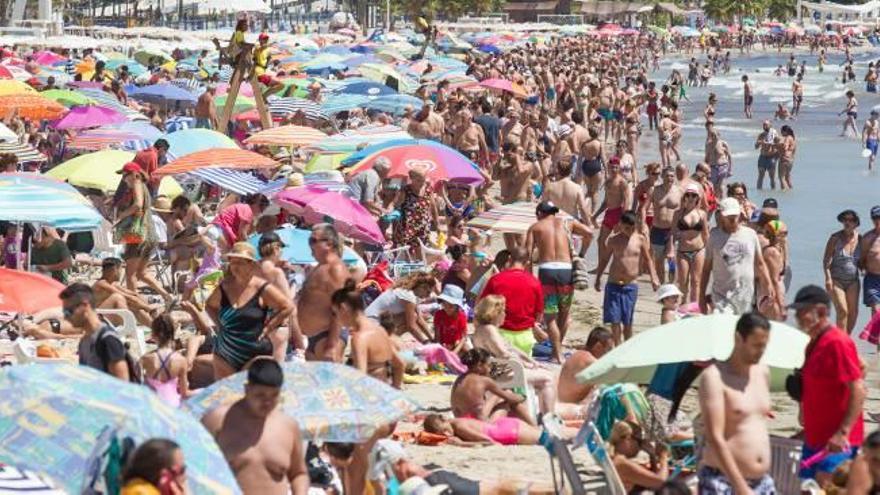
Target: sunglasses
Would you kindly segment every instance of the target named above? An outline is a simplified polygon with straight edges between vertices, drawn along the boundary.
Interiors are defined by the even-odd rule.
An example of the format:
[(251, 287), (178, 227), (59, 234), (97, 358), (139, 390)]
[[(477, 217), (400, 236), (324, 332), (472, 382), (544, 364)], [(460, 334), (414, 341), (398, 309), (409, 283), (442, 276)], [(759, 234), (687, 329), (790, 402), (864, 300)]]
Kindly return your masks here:
[(307, 242), (311, 245), (316, 244), (320, 242), (326, 242), (329, 240), (325, 238), (321, 238), (309, 237)]

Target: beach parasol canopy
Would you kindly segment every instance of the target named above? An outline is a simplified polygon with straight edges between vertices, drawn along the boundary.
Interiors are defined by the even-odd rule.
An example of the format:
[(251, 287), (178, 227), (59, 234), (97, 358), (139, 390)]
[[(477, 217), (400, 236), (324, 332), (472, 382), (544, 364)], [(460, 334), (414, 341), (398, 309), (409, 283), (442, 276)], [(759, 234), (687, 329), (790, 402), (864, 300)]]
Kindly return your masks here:
[[(496, 232), (521, 234), (525, 234), (529, 227), (535, 223), (536, 219), (536, 204), (529, 202), (519, 202), (506, 205), (497, 206), (468, 221), (468, 226), (481, 229), (490, 229)], [(557, 215), (566, 222), (573, 220), (573, 218), (561, 210)]]
[(299, 112), (303, 113), (308, 120), (326, 120), (330, 118), (323, 110), (319, 104), (313, 101), (303, 99), (284, 97), (277, 97), (273, 98), (269, 98), (269, 112), (274, 117), (289, 117)]
[[(576, 376), (580, 383), (604, 383), (608, 384), (625, 382), (641, 384), (650, 383), (660, 365), (669, 364), (703, 362), (728, 359), (733, 351), (735, 326), (739, 316), (723, 314), (715, 314), (686, 318), (643, 331), (615, 348)], [(771, 380), (774, 390), (783, 390), (785, 377), (793, 369), (803, 365), (805, 348), (810, 338), (800, 330), (779, 322), (771, 321), (770, 339), (761, 362), (771, 367)]]
[(240, 149), (236, 142), (224, 134), (210, 129), (192, 128), (169, 133), (162, 136), (169, 144), (168, 154), (170, 159), (172, 159), (200, 151), (222, 148), (225, 149)]
[(47, 160), (46, 156), (41, 153), (30, 144), (28, 143), (24, 143), (17, 141), (4, 142), (0, 142), (0, 154), (4, 154), (6, 153), (15, 155), (19, 163), (43, 162)]
[(37, 91), (29, 85), (23, 82), (16, 80), (0, 80), (0, 96), (16, 95), (21, 94), (37, 94)]
[(138, 442), (157, 437), (174, 439), (185, 453), (189, 489), (196, 494), (227, 494), (240, 493), (236, 480), (214, 439), (198, 420), (185, 412), (167, 406), (150, 388), (118, 380), (107, 374), (85, 366), (52, 363), (12, 366), (0, 370), (0, 393), (4, 398), (0, 411), (0, 461), (46, 473), (62, 484), (67, 493), (81, 493), (88, 483), (93, 464), (108, 445), (101, 445), (99, 438), (107, 438), (112, 431), (118, 439), (129, 437)]
[(192, 92), (169, 83), (162, 83), (139, 87), (132, 85), (126, 86), (125, 90), (130, 97), (141, 100), (161, 101), (165, 102), (172, 101), (181, 101), (193, 103), (197, 101), (198, 97)]
[(340, 233), (360, 241), (374, 245), (384, 244), (385, 239), (375, 219), (360, 203), (341, 193), (329, 191), (323, 188), (312, 186), (306, 186), (283, 190), (274, 196), (273, 200), (285, 209), (305, 220), (306, 224), (329, 223), (333, 224)]
[(272, 128), (256, 133), (245, 140), (245, 144), (252, 145), (302, 146), (310, 145), (328, 136), (315, 128), (293, 125), (286, 125), (280, 127)]
[(377, 110), (395, 115), (403, 115), (408, 108), (415, 112), (421, 111), (424, 104), (423, 100), (410, 95), (394, 94), (383, 96), (368, 101), (364, 104), (367, 108)]
[(133, 57), (135, 61), (147, 67), (152, 62), (156, 62), (160, 65), (173, 61), (172, 57), (166, 53), (160, 50), (150, 49), (144, 49), (134, 53)]
[[(119, 173), (125, 164), (133, 160), (135, 154), (131, 152), (118, 150), (104, 150), (78, 156), (60, 164), (47, 172), (45, 176), (64, 181), (74, 186), (97, 189), (106, 192), (116, 192), (122, 177)], [(173, 198), (181, 194), (183, 189), (172, 177), (165, 177), (160, 181), (159, 194)]]
[(349, 111), (355, 108), (366, 106), (372, 99), (366, 96), (350, 94), (335, 94), (327, 97), (325, 101), (321, 103), (321, 109), (327, 114), (334, 114), (345, 111)]
[(337, 90), (339, 93), (365, 96), (374, 98), (386, 95), (390, 95), (397, 94), (397, 92), (386, 85), (380, 83), (369, 81), (371, 82), (358, 82), (346, 85)]
[(428, 140), (417, 140), (415, 143), (389, 147), (376, 152), (363, 160), (353, 167), (349, 174), (354, 175), (370, 169), (375, 165), (376, 161), (383, 158), (391, 162), (391, 167), (388, 173), (388, 177), (408, 177), (410, 170), (417, 168), (425, 170), (429, 181), (434, 184), (443, 181), (451, 181), (472, 184), (479, 184), (483, 182), (478, 166), (454, 149), (439, 143)]
[(68, 147), (72, 149), (83, 150), (97, 150), (109, 148), (115, 148), (129, 150), (141, 150), (150, 146), (154, 141), (137, 132), (111, 127), (104, 127), (100, 128), (85, 130), (79, 133), (69, 141)]
[[(333, 442), (365, 442), (371, 437), (379, 426), (394, 422), (419, 409), (419, 405), (388, 385), (364, 374), (353, 367), (327, 362), (287, 362), (282, 365), (284, 376), (284, 382), (281, 394), (281, 410), (297, 422), (306, 439)], [(243, 397), (247, 372), (240, 372), (211, 385), (188, 400), (185, 406), (198, 418), (219, 405), (229, 404)]]
[(170, 175), (189, 172), (203, 168), (226, 168), (243, 170), (279, 167), (279, 163), (268, 157), (247, 150), (226, 148), (213, 148), (184, 155), (157, 170), (155, 175)]
[[(311, 248), (308, 241), (312, 231), (305, 229), (299, 229), (291, 227), (274, 230), (286, 247), (282, 247), (281, 258), (293, 264), (309, 265), (317, 263), (311, 252)], [(345, 263), (350, 264), (358, 262), (361, 258), (349, 247), (345, 247), (342, 258)], [(262, 234), (254, 234), (248, 238), (248, 242), (259, 252), (258, 245)]]
[(336, 170), (340, 168), (344, 159), (349, 155), (346, 153), (315, 153), (306, 164), (303, 172), (308, 173), (330, 170)]
[(67, 107), (71, 107), (79, 105), (87, 105), (95, 103), (95, 101), (82, 93), (73, 90), (57, 89), (53, 89), (40, 92), (40, 95), (46, 98), (50, 99)]
[(50, 277), (41, 274), (0, 267), (0, 312), (32, 314), (50, 308), (61, 307), (62, 303), (58, 296), (65, 286), (61, 283)]
[(101, 223), (103, 218), (87, 199), (70, 185), (51, 178), (35, 174), (18, 173), (20, 174), (0, 174), (0, 221), (43, 224), (72, 231), (97, 228)]
[(110, 108), (94, 105), (87, 105), (85, 106), (76, 106), (70, 109), (68, 113), (54, 124), (55, 128), (61, 130), (85, 129), (99, 127), (103, 125), (120, 124), (128, 121), (126, 116)]
[(528, 96), (523, 87), (510, 81), (505, 79), (493, 78), (494, 79), (489, 79), (479, 82), (480, 86), (491, 89), (506, 91), (516, 96), (524, 98)]
[(397, 126), (390, 125), (382, 126), (374, 125), (352, 130), (347, 130), (340, 133), (332, 135), (309, 147), (326, 152), (354, 152), (364, 146), (368, 146), (392, 140), (407, 139), (412, 139), (408, 133)]
[(0, 117), (4, 118), (13, 114), (17, 115), (24, 118), (36, 121), (45, 119), (52, 120), (59, 118), (66, 111), (65, 107), (36, 93), (30, 94), (17, 94), (0, 96)]

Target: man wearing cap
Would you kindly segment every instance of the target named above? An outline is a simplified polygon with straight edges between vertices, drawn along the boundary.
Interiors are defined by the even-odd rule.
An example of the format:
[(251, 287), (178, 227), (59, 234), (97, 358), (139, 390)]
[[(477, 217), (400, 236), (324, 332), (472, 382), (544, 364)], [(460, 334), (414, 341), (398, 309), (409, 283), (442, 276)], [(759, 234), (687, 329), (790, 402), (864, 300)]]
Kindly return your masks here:
[(526, 247), (530, 260), (534, 258), (533, 251), (537, 250), (538, 276), (542, 288), (544, 300), (543, 309), (544, 319), (553, 349), (554, 358), (562, 364), (562, 352), (561, 344), (564, 340), (568, 329), (570, 308), (573, 300), (574, 282), (572, 264), (573, 256), (569, 231), (585, 238), (587, 243), (592, 239), (592, 232), (587, 226), (573, 220), (567, 227), (562, 219), (555, 216), (560, 209), (550, 201), (543, 201), (537, 205), (536, 212), (537, 222), (530, 226), (526, 235)]
[(385, 213), (379, 197), (379, 190), (382, 182), (386, 177), (391, 168), (391, 161), (386, 157), (380, 157), (374, 161), (373, 167), (355, 175), (349, 182), (350, 187), (354, 198), (371, 213), (377, 217)]
[(872, 170), (875, 162), (878, 151), (878, 138), (880, 138), (880, 121), (878, 121), (878, 117), (880, 117), (880, 112), (872, 109), (870, 113), (870, 117), (864, 124), (861, 137), (864, 149), (869, 151), (868, 160), (868, 167), (869, 171)]
[[(719, 202), (719, 227), (713, 228), (709, 236), (706, 253), (706, 258), (700, 280), (698, 299), (701, 311), (708, 313), (710, 296), (714, 312), (738, 314), (743, 314), (753, 310), (755, 290), (754, 283), (756, 275), (766, 295), (771, 301), (776, 298), (776, 285), (772, 282), (762, 255), (761, 245), (756, 232), (740, 223), (741, 207), (736, 198), (728, 197)], [(710, 276), (712, 281), (711, 291), (709, 287)]]
[(858, 264), (860, 269), (864, 270), (863, 291), (863, 303), (870, 308), (872, 316), (880, 310), (880, 204), (871, 208), (870, 213), (874, 228), (863, 235), (860, 245), (860, 250), (861, 254)]
[(815, 478), (822, 487), (830, 480), (832, 474), (839, 465), (853, 457), (864, 438), (863, 408), (866, 392), (863, 377), (863, 366), (853, 341), (847, 334), (830, 322), (830, 297), (823, 288), (813, 285), (808, 285), (799, 290), (789, 308), (794, 310), (797, 326), (811, 337), (805, 351), (805, 360), (799, 374), (789, 377), (785, 386), (794, 399), (800, 399), (801, 421), (804, 433), (801, 478)]
[(194, 112), (196, 120), (195, 128), (213, 129), (217, 129), (217, 117), (216, 106), (214, 101), (216, 93), (216, 86), (213, 84), (208, 84), (205, 91), (199, 98), (195, 107)]

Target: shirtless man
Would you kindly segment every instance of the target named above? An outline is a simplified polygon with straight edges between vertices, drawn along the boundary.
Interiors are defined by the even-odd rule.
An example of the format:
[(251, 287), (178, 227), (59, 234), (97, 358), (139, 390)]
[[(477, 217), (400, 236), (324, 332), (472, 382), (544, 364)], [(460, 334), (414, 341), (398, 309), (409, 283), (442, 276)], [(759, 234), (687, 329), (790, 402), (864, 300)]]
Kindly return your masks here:
[(579, 176), (586, 187), (591, 206), (598, 204), (599, 191), (603, 180), (604, 162), (604, 148), (603, 143), (599, 138), (599, 127), (591, 126), (588, 131), (589, 140), (582, 143), (580, 148), (573, 148), (578, 150), (581, 159), (580, 164)]
[(667, 274), (667, 259), (672, 259), (674, 251), (672, 247), (673, 240), (671, 234), (675, 213), (680, 208), (683, 192), (676, 180), (675, 171), (672, 167), (665, 167), (661, 173), (662, 182), (654, 187), (651, 192), (653, 219), (649, 234), (654, 265), (656, 272), (663, 283), (671, 282), (674, 277), (671, 273)]
[(731, 177), (733, 163), (730, 149), (726, 141), (721, 140), (718, 132), (711, 123), (707, 123), (707, 137), (705, 151), (705, 161), (710, 165), (711, 171), (711, 180), (716, 197), (723, 197), (723, 190), (724, 180)]
[(458, 113), (455, 129), (453, 147), (476, 163), (482, 159), (488, 162), (488, 151), (483, 130), (479, 125), (473, 122), (471, 112), (465, 109)]
[[(562, 160), (556, 164), (556, 174), (554, 178), (546, 177), (543, 186), (543, 198), (557, 205), (560, 209), (579, 221), (595, 228), (592, 218), (592, 205), (588, 201), (584, 193), (583, 188), (571, 179), (572, 164), (570, 160)], [(580, 256), (585, 254), (590, 243), (585, 238), (581, 245)]]
[(511, 391), (503, 389), (489, 376), (491, 355), (484, 349), (479, 348), (466, 351), (462, 356), (462, 362), (468, 367), (468, 371), (456, 379), (451, 389), (450, 406), (455, 417), (467, 417), (490, 422), (499, 417), (508, 415), (518, 417), (533, 426), (538, 425), (531, 416), (525, 403), (525, 398)]
[(140, 325), (150, 326), (154, 317), (158, 315), (161, 309), (161, 305), (151, 305), (144, 301), (139, 294), (126, 288), (119, 284), (122, 274), (122, 260), (115, 258), (105, 258), (102, 262), (102, 271), (101, 276), (92, 286), (95, 299), (95, 307), (102, 309), (118, 309), (131, 310)]
[(418, 139), (432, 139), (433, 134), (432, 133), (431, 127), (427, 120), (430, 111), (426, 105), (421, 111), (416, 114), (407, 127), (407, 132), (415, 138)]
[(608, 352), (614, 347), (613, 333), (605, 328), (600, 326), (594, 328), (590, 333), (583, 349), (575, 351), (565, 362), (560, 369), (557, 392), (557, 409), (560, 403), (581, 404), (588, 398), (595, 386), (591, 384), (582, 384), (577, 381), (576, 376)]
[(208, 84), (205, 91), (198, 99), (194, 112), (196, 119), (196, 128), (217, 129), (217, 114), (214, 100), (216, 92), (216, 86), (212, 84)]
[(571, 119), (574, 125), (572, 133), (567, 136), (569, 147), (574, 153), (579, 154), (582, 146), (591, 139), (590, 135), (586, 127), (584, 127), (584, 113), (580, 110), (574, 110), (571, 115)]
[(297, 301), (297, 311), (299, 327), (303, 335), (310, 337), (305, 357), (309, 360), (319, 360), (341, 362), (347, 338), (331, 313), (331, 295), (337, 290), (341, 289), (350, 275), (348, 270), (342, 261), (342, 240), (333, 226), (329, 224), (318, 224), (313, 227), (309, 242), (313, 255), (319, 263), (308, 274)]
[(598, 113), (604, 122), (604, 139), (608, 140), (614, 118), (615, 96), (615, 91), (611, 84), (606, 80), (603, 80), (602, 88), (599, 93)]
[(282, 367), (274, 360), (263, 358), (253, 362), (248, 370), (244, 397), (229, 405), (222, 405), (208, 412), (202, 419), (202, 423), (213, 436), (218, 444), (244, 493), (256, 493), (268, 495), (306, 495), (310, 485), (299, 426), (293, 419), (285, 415), (278, 406), (283, 380)]
[(870, 154), (868, 157), (868, 165), (869, 171), (872, 171), (878, 151), (878, 137), (880, 137), (880, 121), (877, 120), (880, 115), (877, 110), (872, 109), (870, 113), (870, 118), (865, 121), (862, 132), (862, 138), (863, 148), (869, 150)]
[(603, 307), (603, 322), (611, 324), (616, 345), (621, 344), (621, 336), (628, 340), (632, 335), (632, 322), (638, 294), (638, 284), (634, 282), (640, 274), (642, 263), (648, 265), (652, 287), (656, 291), (659, 286), (657, 275), (651, 259), (649, 240), (643, 233), (637, 231), (636, 226), (636, 214), (628, 210), (620, 218), (620, 230), (608, 239), (606, 249), (600, 251), (599, 263), (594, 288), (601, 293), (601, 275), (610, 261), (609, 280), (605, 287)]
[(621, 175), (619, 162), (614, 156), (608, 163), (609, 175), (605, 182), (605, 197), (599, 208), (594, 214), (594, 220), (604, 211), (598, 242), (598, 252), (600, 260), (607, 250), (606, 241), (620, 221), (622, 214), (631, 208), (632, 202), (632, 190), (625, 178)]
[(771, 410), (769, 367), (759, 363), (769, 341), (770, 322), (758, 313), (746, 313), (740, 317), (736, 325), (733, 352), (728, 360), (711, 364), (701, 373), (699, 391), (700, 414), (705, 424), (706, 443), (699, 475), (699, 494), (736, 494), (772, 495), (776, 493), (773, 480), (769, 475), (771, 456), (767, 418)]
[(439, 142), (442, 142), (446, 132), (445, 126), (445, 122), (442, 116), (432, 110), (434, 110), (434, 105), (430, 101), (425, 104), (424, 108), (427, 109), (426, 116), (424, 121), (428, 127), (429, 139)]
[(526, 235), (526, 248), (530, 259), (534, 259), (532, 252), (537, 249), (538, 278), (542, 286), (544, 298), (544, 320), (553, 348), (554, 357), (559, 363), (563, 362), (561, 345), (567, 332), (569, 321), (569, 312), (573, 301), (574, 283), (572, 264), (572, 251), (569, 231), (579, 235), (589, 241), (592, 237), (592, 231), (586, 226), (574, 220), (567, 226), (563, 220), (555, 216), (560, 209), (550, 201), (542, 201), (536, 208), (537, 222), (530, 226)]
[(792, 84), (792, 91), (793, 105), (791, 113), (792, 117), (796, 117), (799, 113), (801, 105), (803, 101), (804, 90), (802, 81), (803, 75), (798, 75)]
[(520, 111), (513, 107), (509, 107), (506, 114), (507, 118), (501, 129), (501, 134), (504, 151), (512, 151), (513, 149), (521, 144), (523, 127), (519, 120), (521, 116)]
[(874, 228), (862, 236), (860, 247), (861, 255), (857, 265), (864, 271), (863, 290), (863, 303), (870, 308), (872, 316), (880, 310), (880, 204), (871, 208), (870, 213)]
[(773, 129), (769, 120), (764, 120), (762, 126), (763, 129), (756, 139), (754, 147), (759, 151), (757, 189), (762, 190), (765, 174), (769, 176), (771, 188), (775, 190), (776, 184), (776, 174), (778, 146), (776, 144), (777, 132)]
[(752, 93), (752, 89), (747, 75), (743, 75), (742, 78), (744, 94), (743, 96), (744, 102), (744, 113), (747, 119), (752, 119), (752, 106), (754, 98)]

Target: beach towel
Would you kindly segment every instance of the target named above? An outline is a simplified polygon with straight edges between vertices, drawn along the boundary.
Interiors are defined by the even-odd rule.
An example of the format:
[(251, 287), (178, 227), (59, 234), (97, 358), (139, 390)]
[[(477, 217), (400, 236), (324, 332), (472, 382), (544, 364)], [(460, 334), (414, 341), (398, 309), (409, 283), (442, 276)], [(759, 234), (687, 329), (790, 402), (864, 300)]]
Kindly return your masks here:
[(405, 374), (403, 378), (403, 384), (449, 384), (454, 382), (455, 376), (451, 375), (441, 374), (417, 375), (409, 374)]
[(613, 426), (617, 421), (628, 418), (633, 419), (640, 424), (644, 424), (650, 413), (650, 407), (644, 395), (636, 384), (628, 383), (611, 385), (601, 391), (600, 403), (595, 423), (598, 430), (603, 439), (608, 440)]

